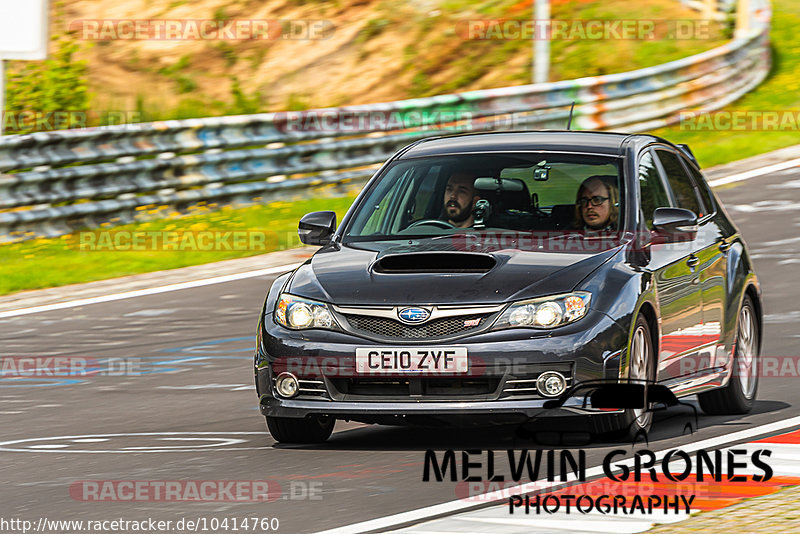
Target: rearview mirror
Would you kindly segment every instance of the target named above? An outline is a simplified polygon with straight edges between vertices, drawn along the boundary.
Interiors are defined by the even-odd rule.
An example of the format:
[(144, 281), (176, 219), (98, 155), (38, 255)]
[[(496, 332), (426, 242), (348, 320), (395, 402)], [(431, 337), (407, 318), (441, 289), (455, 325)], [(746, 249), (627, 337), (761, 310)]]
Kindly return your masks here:
[(332, 211), (319, 211), (306, 214), (301, 218), (298, 228), (298, 234), (302, 243), (309, 245), (324, 245), (328, 243), (336, 228), (336, 214)]
[(519, 192), (523, 191), (523, 182), (511, 179), (497, 179), (490, 177), (479, 177), (474, 182), (474, 188), (479, 191), (484, 192), (501, 192)]
[(660, 207), (655, 209), (653, 215), (653, 228), (655, 232), (656, 241), (668, 243), (674, 242), (689, 241), (695, 239), (698, 231), (698, 219), (695, 213), (689, 210), (681, 208)]

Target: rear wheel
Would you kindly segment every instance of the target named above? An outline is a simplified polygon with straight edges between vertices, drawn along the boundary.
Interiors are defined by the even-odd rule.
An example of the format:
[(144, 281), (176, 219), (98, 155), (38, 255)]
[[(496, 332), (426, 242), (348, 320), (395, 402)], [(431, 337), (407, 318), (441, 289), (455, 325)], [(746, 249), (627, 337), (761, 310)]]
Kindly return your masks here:
[(711, 415), (742, 414), (750, 412), (755, 401), (758, 383), (758, 355), (760, 336), (754, 306), (749, 295), (745, 295), (738, 317), (737, 335), (732, 366), (732, 375), (727, 386), (698, 395), (699, 404), (704, 412)]
[(331, 434), (335, 424), (335, 419), (329, 416), (311, 416), (306, 418), (294, 418), (266, 417), (266, 423), (271, 434), (276, 441), (283, 443), (312, 444), (325, 442)]

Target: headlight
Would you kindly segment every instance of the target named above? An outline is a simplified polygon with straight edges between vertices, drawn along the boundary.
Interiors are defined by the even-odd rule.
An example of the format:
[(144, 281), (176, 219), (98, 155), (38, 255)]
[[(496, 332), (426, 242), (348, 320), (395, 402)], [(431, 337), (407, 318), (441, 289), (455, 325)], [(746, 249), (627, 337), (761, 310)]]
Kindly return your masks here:
[(279, 297), (274, 313), (275, 319), (278, 324), (291, 329), (307, 329), (316, 328), (336, 330), (338, 327), (327, 305), (323, 303), (284, 293)]
[(528, 300), (514, 303), (507, 308), (495, 324), (495, 328), (531, 327), (536, 328), (552, 328), (560, 326), (576, 321), (581, 318), (587, 313), (591, 298), (591, 294), (587, 292), (576, 292), (566, 294)]

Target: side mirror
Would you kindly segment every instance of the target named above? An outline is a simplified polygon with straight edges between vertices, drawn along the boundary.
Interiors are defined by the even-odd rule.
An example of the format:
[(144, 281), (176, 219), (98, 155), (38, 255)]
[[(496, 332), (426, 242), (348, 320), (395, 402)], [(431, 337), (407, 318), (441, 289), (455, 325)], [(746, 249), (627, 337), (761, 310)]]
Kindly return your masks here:
[(301, 218), (298, 228), (298, 234), (302, 243), (309, 245), (324, 245), (329, 243), (331, 237), (336, 229), (336, 214), (332, 211), (320, 211), (306, 214)]
[(689, 210), (681, 208), (675, 208), (661, 207), (655, 209), (653, 215), (653, 227), (655, 234), (655, 242), (668, 243), (694, 240), (698, 231), (698, 220), (696, 214)]

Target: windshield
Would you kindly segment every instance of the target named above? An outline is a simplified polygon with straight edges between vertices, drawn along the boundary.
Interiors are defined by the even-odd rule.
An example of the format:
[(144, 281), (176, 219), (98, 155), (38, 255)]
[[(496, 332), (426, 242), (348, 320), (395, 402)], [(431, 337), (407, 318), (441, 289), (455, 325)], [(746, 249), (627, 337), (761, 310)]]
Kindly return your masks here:
[(620, 174), (621, 158), (602, 156), (554, 153), (494, 153), (475, 155), (456, 155), (410, 159), (397, 162), (387, 169), (359, 205), (344, 236), (346, 241), (361, 241), (441, 236), (488, 230), (509, 230), (519, 232), (544, 232), (552, 234), (579, 233), (586, 235), (605, 232), (615, 232), (621, 228), (624, 210)]

